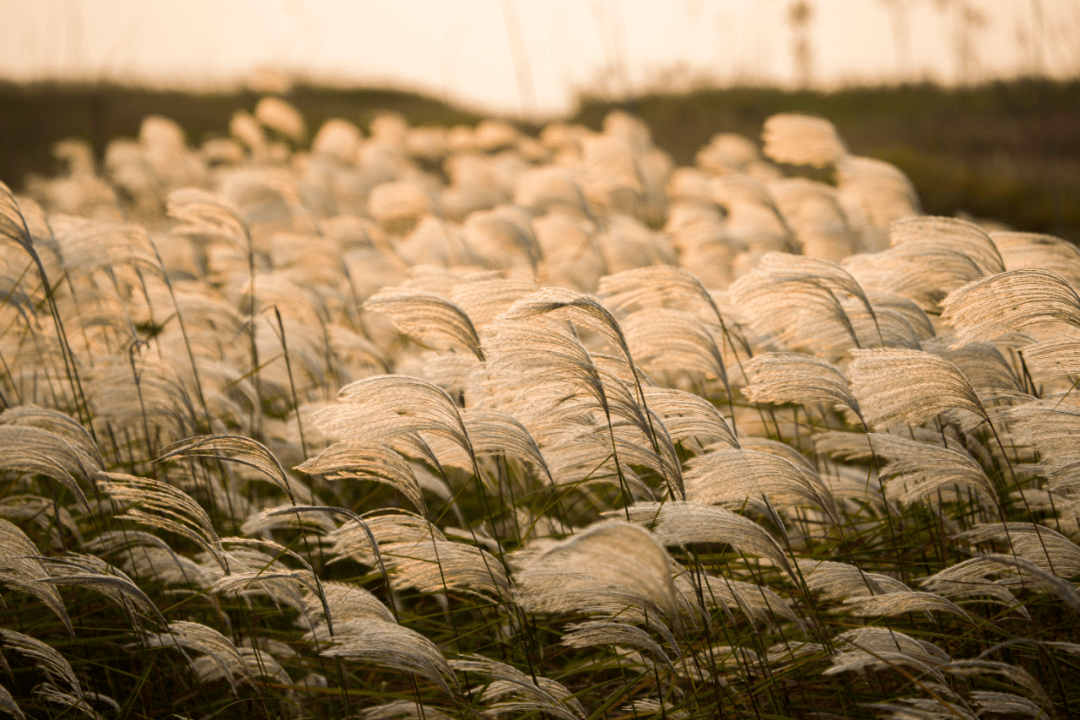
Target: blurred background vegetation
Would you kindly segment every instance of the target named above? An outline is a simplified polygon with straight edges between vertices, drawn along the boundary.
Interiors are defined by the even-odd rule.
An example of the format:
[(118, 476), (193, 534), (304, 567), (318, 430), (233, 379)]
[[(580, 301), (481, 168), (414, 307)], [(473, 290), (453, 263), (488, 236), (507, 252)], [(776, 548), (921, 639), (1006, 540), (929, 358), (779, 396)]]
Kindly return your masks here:
[[(769, 88), (708, 89), (681, 94), (651, 94), (620, 102), (584, 97), (572, 120), (596, 129), (610, 109), (622, 108), (642, 117), (652, 129), (656, 144), (670, 153), (678, 164), (692, 164), (695, 153), (718, 131), (738, 132), (757, 139), (764, 119), (777, 112), (796, 111), (820, 115), (833, 121), (853, 152), (893, 162), (911, 177), (927, 214), (993, 218), (1019, 230), (1049, 233), (1080, 243), (1080, 81), (1017, 80), (949, 90), (929, 84), (819, 91), (787, 91)], [(147, 90), (117, 85), (0, 84), (0, 179), (18, 190), (30, 173), (50, 175), (62, 169), (50, 149), (57, 140), (78, 136), (91, 142), (99, 159), (110, 138), (136, 136), (143, 117), (157, 113), (180, 122), (192, 144), (227, 132), (230, 117), (239, 109), (252, 109), (260, 96), (250, 91), (210, 94)], [(302, 111), (312, 129), (334, 116), (365, 124), (382, 109), (399, 112), (413, 124), (476, 124), (481, 115), (418, 94), (381, 90), (346, 90), (297, 85), (283, 96)]]

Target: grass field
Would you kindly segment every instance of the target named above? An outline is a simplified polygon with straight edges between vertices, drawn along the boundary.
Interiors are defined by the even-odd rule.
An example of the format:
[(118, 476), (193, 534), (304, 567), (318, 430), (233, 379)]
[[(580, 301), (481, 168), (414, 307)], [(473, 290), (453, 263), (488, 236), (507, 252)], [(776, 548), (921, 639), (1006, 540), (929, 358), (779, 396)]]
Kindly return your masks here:
[[(99, 97), (92, 144), (62, 144), (64, 165), (0, 196), (0, 711), (15, 718), (725, 718), (1069, 718), (1080, 708), (1080, 398), (1080, 250), (1064, 238), (926, 213), (937, 201), (895, 165), (862, 154), (854, 90), (837, 122), (776, 109), (824, 111), (824, 97), (754, 93), (761, 120), (709, 121), (703, 108), (651, 126), (641, 119), (674, 110), (656, 97), (636, 101), (636, 116), (587, 101), (580, 121), (527, 129), (458, 114), (419, 98), (367, 98), (402, 115), (355, 109), (356, 97), (296, 91), (291, 101), (145, 97), (118, 110)], [(1076, 89), (1035, 86), (1048, 107)], [(679, 100), (719, 108), (718, 94)], [(978, 175), (960, 156), (937, 162)], [(887, 138), (905, 148), (904, 122)]]

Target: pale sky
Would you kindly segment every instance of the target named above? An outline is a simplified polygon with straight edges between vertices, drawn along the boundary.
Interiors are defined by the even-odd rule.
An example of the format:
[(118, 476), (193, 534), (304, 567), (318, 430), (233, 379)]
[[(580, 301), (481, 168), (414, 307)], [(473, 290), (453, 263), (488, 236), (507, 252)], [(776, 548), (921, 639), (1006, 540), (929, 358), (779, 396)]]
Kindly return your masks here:
[[(571, 113), (576, 92), (585, 87), (615, 95), (659, 87), (677, 89), (699, 79), (720, 85), (742, 82), (793, 86), (797, 81), (793, 30), (786, 17), (794, 0), (160, 0), (0, 0), (0, 78), (20, 81), (39, 79), (113, 80), (169, 87), (225, 87), (244, 83), (259, 67), (315, 81), (410, 88), (489, 112), (557, 114)], [(817, 86), (930, 79), (945, 83), (1013, 76), (1034, 71), (1058, 77), (1080, 76), (1080, 0), (805, 0), (813, 7), (806, 34), (811, 61), (809, 78)]]

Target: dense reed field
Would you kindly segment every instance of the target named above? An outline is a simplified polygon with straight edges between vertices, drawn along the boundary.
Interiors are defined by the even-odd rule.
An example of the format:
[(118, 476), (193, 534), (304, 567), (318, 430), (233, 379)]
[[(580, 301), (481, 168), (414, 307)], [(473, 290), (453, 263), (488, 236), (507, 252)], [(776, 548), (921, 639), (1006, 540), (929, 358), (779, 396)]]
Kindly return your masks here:
[(0, 711), (16, 718), (74, 717), (653, 718), (933, 718), (1068, 717), (1080, 711), (1080, 442), (1080, 250), (1058, 238), (923, 214), (909, 179), (892, 164), (851, 154), (829, 121), (801, 114), (773, 115), (765, 124), (761, 143), (721, 131), (683, 168), (654, 146), (647, 125), (625, 113), (608, 114), (601, 131), (554, 123), (533, 137), (493, 120), (471, 127), (410, 127), (397, 115), (381, 115), (366, 128), (335, 118), (311, 133), (296, 109), (273, 97), (232, 118), (228, 135), (191, 148), (175, 122), (148, 116), (137, 139), (111, 141), (100, 166), (86, 143), (61, 143), (67, 174), (31, 183), (20, 196), (0, 184), (0, 403)]

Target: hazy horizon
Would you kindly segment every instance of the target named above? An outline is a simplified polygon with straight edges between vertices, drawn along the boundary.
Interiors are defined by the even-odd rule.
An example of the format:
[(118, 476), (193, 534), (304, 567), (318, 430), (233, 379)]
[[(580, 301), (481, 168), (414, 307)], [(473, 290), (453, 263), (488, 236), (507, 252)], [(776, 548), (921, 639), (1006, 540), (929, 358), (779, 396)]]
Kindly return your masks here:
[(541, 115), (567, 113), (582, 90), (615, 97), (655, 89), (683, 90), (698, 84), (748, 84), (829, 88), (850, 84), (882, 84), (928, 80), (946, 85), (1031, 75), (1065, 78), (1080, 75), (1080, 3), (1059, 0), (810, 0), (802, 51), (789, 14), (794, 1), (684, 0), (667, 5), (621, 0), (531, 2), (527, 0), (466, 0), (455, 4), (424, 0), (346, 2), (342, 0), (190, 1), (183, 5), (119, 0), (42, 0), (34, 3), (0, 0), (7, 22), (0, 30), (0, 78), (20, 82), (47, 80), (108, 81), (173, 88), (221, 89), (246, 85), (260, 73), (315, 83), (357, 85), (418, 91), (486, 112)]

